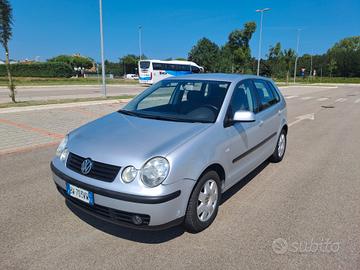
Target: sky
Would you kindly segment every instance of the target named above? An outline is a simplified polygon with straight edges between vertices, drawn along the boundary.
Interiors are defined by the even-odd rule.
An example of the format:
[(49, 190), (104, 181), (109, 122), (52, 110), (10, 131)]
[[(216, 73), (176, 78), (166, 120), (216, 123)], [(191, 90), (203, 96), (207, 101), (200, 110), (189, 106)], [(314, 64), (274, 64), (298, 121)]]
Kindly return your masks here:
[[(105, 59), (116, 61), (125, 54), (139, 54), (138, 26), (142, 25), (142, 51), (148, 58), (157, 59), (187, 57), (188, 53), (200, 38), (206, 37), (220, 45), (225, 44), (229, 33), (234, 29), (241, 28), (245, 22), (254, 21), (260, 25), (260, 14), (255, 12), (256, 9), (268, 7), (272, 9), (264, 14), (263, 27), (262, 58), (266, 56), (269, 46), (281, 41), (283, 48), (296, 48), (297, 29), (301, 29), (300, 33), (299, 54), (310, 53), (315, 54), (324, 53), (336, 42), (345, 37), (360, 35), (360, 0), (299, 0), (295, 1), (245, 0), (224, 0), (218, 1), (204, 0), (181, 0), (177, 1), (165, 0), (130, 1), (114, 0), (103, 0), (103, 14)], [(12, 5), (14, 18), (13, 37), (9, 45), (11, 59), (35, 59), (43, 61), (57, 55), (79, 53), (100, 61), (99, 10), (99, 0), (9, 0)], [(259, 26), (250, 42), (252, 55), (258, 56)]]

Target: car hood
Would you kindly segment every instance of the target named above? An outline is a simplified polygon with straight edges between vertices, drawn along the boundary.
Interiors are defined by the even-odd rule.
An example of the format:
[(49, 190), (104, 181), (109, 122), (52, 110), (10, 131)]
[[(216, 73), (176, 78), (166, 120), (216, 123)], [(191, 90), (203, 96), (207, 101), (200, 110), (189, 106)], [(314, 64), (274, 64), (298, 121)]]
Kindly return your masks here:
[(105, 163), (122, 166), (133, 165), (140, 168), (146, 160), (155, 156), (165, 156), (197, 135), (209, 127), (212, 124), (198, 123), (192, 123), (168, 121), (159, 120), (130, 116), (115, 112), (87, 124), (77, 129), (70, 133), (68, 146), (69, 151), (81, 156)]

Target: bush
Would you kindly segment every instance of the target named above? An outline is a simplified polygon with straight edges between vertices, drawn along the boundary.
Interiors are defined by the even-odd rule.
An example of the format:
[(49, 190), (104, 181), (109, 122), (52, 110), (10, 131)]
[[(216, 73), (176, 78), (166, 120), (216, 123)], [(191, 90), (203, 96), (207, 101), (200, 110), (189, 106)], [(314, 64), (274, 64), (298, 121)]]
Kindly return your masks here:
[(78, 55), (72, 55), (74, 56), (68, 55), (60, 55), (58, 56), (57, 56), (48, 60), (48, 62), (65, 63), (69, 64), (72, 67), (82, 67), (86, 69), (88, 69), (92, 68), (93, 64), (94, 61), (87, 57), (82, 56)]
[[(12, 76), (17, 77), (70, 77), (74, 75), (74, 72), (70, 65), (65, 63), (54, 63), (46, 62), (44, 63), (35, 63), (27, 64), (29, 63), (24, 64), (18, 63), (20, 64), (10, 64), (10, 68)], [(7, 76), (6, 67), (5, 65), (0, 65), (0, 76)]]

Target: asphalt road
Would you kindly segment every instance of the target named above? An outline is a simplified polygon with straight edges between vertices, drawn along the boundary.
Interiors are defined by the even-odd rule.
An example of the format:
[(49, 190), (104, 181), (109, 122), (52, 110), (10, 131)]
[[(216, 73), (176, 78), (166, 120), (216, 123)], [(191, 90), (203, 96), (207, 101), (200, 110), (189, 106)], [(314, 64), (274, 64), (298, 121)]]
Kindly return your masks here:
[(0, 186), (1, 190), (0, 205), (0, 269), (225, 269), (360, 269), (360, 87), (316, 88), (296, 88), (286, 88), (282, 91), (287, 96), (289, 121), (288, 148), (283, 162), (276, 164), (264, 163), (253, 173), (225, 194), (218, 216), (211, 227), (199, 234), (189, 234), (179, 227), (159, 232), (144, 232), (125, 229), (100, 221), (69, 208), (56, 190), (51, 178), (49, 162), (55, 151), (54, 147), (41, 148), (31, 151), (0, 156)]
[[(83, 98), (89, 98), (102, 96), (102, 91), (101, 86), (95, 85), (91, 86), (87, 85), (84, 86), (80, 85), (75, 85), (71, 86), (48, 86), (26, 87), (19, 87), (16, 89), (17, 93), (17, 101), (38, 100), (60, 99)], [(141, 85), (136, 84), (132, 85), (113, 85), (109, 84), (111, 85), (107, 85), (107, 95), (110, 96), (131, 95), (135, 95), (141, 91), (145, 89), (145, 87)], [(9, 90), (3, 86), (0, 90), (0, 103), (12, 102), (9, 96)]]

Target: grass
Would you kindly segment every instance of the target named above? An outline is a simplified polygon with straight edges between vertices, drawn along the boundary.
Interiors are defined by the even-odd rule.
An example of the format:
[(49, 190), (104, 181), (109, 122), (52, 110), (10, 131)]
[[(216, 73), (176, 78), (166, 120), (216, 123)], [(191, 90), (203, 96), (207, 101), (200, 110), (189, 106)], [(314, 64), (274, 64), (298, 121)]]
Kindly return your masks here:
[[(101, 85), (101, 79), (95, 78), (50, 78), (28, 77), (13, 77), (15, 85), (20, 86), (38, 86), (45, 85), (43, 86), (50, 85)], [(137, 84), (138, 80), (113, 79), (107, 79), (106, 82), (108, 84)], [(0, 86), (7, 86), (8, 82), (7, 77), (0, 77)]]
[(11, 102), (7, 103), (0, 103), (0, 108), (20, 107), (31, 106), (43, 105), (56, 104), (70, 103), (79, 102), (93, 101), (110, 100), (111, 100), (131, 99), (135, 96), (127, 95), (123, 95), (121, 96), (112, 96), (105, 98), (101, 97), (93, 98), (84, 98), (68, 99), (64, 99), (44, 100), (22, 101), (21, 101), (14, 103)]
[[(360, 78), (358, 77), (327, 77), (319, 78), (321, 77), (311, 78), (307, 77), (304, 79), (301, 77), (297, 77), (296, 82), (298, 84), (306, 84), (325, 83), (360, 83)], [(275, 78), (275, 80), (276, 82), (285, 83), (287, 79), (283, 78)], [(293, 83), (293, 78), (290, 78), (289, 80), (289, 84)]]
[[(59, 85), (101, 85), (101, 79), (95, 78), (49, 78), (27, 77), (14, 77), (15, 85), (20, 86), (36, 86)], [(295, 82), (300, 84), (323, 83), (360, 83), (360, 78), (358, 77), (351, 78), (341, 77), (327, 77), (319, 78), (321, 77), (311, 78), (307, 77), (303, 79), (299, 76)], [(107, 79), (106, 82), (108, 84), (137, 84), (138, 80), (112, 79)], [(0, 86), (7, 86), (7, 77), (0, 77)], [(284, 78), (274, 78), (278, 82), (283, 83), (287, 80)], [(289, 82), (292, 83), (293, 82), (293, 78), (290, 78)]]

